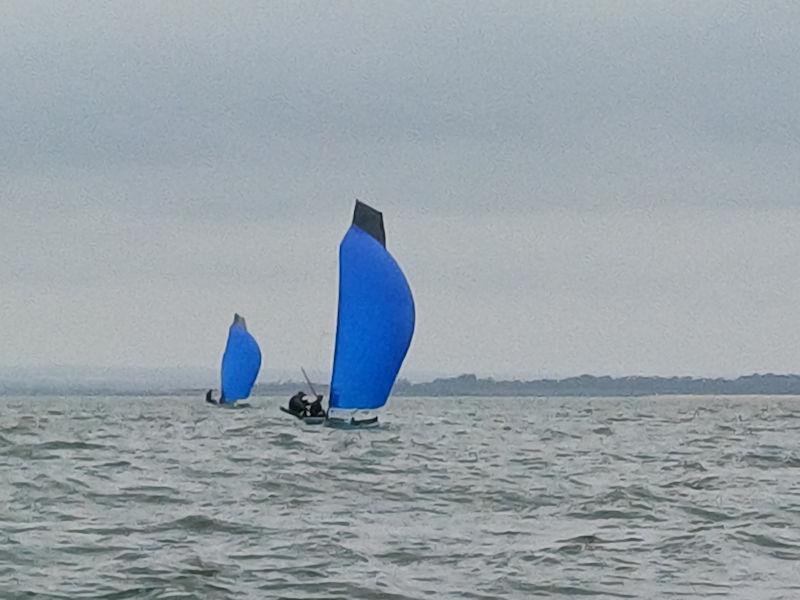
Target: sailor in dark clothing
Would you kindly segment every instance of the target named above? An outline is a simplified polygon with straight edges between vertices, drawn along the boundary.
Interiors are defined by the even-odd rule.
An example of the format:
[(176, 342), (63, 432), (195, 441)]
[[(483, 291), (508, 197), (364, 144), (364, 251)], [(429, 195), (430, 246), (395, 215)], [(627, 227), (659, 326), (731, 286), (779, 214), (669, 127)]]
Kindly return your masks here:
[(292, 413), (298, 416), (307, 416), (309, 403), (305, 398), (305, 393), (301, 391), (292, 396), (289, 401), (288, 410)]
[(323, 395), (318, 394), (313, 402), (309, 406), (309, 416), (314, 417), (321, 417), (325, 416), (325, 412), (322, 406), (322, 401)]

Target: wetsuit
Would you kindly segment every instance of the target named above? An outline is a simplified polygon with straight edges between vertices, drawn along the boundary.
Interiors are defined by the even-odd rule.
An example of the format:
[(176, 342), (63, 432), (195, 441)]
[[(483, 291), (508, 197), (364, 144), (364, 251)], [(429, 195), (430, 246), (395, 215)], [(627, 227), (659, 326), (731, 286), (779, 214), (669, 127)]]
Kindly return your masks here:
[(326, 415), (321, 403), (322, 401), (322, 396), (317, 396), (316, 400), (310, 404), (309, 409), (309, 415), (312, 417), (321, 417)]
[(308, 402), (303, 399), (303, 394), (299, 392), (290, 398), (288, 407), (289, 411), (296, 415), (301, 416), (305, 416), (307, 411)]

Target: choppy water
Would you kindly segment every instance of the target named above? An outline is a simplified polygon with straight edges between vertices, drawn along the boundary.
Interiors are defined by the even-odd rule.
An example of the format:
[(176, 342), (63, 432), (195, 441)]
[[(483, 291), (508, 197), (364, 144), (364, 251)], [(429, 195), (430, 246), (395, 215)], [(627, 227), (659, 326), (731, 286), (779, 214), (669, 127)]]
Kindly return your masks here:
[(800, 399), (740, 398), (393, 400), (381, 429), (355, 432), (306, 427), (277, 411), (278, 399), (256, 398), (252, 410), (219, 410), (197, 399), (74, 398), (0, 399), (0, 598), (245, 598), (340, 598), (344, 599), (592, 597), (605, 598), (800, 598)]

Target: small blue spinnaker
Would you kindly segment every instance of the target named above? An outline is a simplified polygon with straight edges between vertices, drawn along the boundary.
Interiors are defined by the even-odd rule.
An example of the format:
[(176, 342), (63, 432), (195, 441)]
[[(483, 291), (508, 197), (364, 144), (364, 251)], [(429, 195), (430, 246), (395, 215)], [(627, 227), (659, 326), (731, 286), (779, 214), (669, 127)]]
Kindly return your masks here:
[(261, 353), (257, 342), (247, 330), (244, 318), (235, 313), (233, 324), (230, 326), (228, 338), (221, 365), (221, 394), (220, 403), (229, 404), (249, 397), (251, 391), (257, 377), (261, 364)]
[(401, 269), (385, 247), (385, 233), (381, 213), (356, 200), (353, 223), (342, 240), (339, 251), (339, 293), (337, 327), (329, 407), (344, 409), (377, 409), (386, 403), (412, 339), (415, 321), (414, 301), (409, 285)]

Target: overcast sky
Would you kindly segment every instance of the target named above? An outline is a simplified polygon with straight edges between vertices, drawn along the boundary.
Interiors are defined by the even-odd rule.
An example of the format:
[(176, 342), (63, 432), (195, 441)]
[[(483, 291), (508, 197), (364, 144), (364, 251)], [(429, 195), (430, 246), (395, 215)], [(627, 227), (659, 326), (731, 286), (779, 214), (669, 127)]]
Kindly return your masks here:
[(417, 302), (417, 330), (404, 368), (407, 375), (475, 373), (527, 377), (597, 374), (733, 375), (755, 371), (800, 372), (800, 5), (795, 2), (523, 2), (451, 3), (401, 2), (168, 2), (23, 2), (0, 4), (0, 366), (216, 367), (234, 311), (242, 313), (262, 346), (267, 374), (304, 366), (321, 375), (331, 368), (336, 311), (338, 243), (349, 225), (355, 197), (384, 212), (388, 247), (406, 272)]

